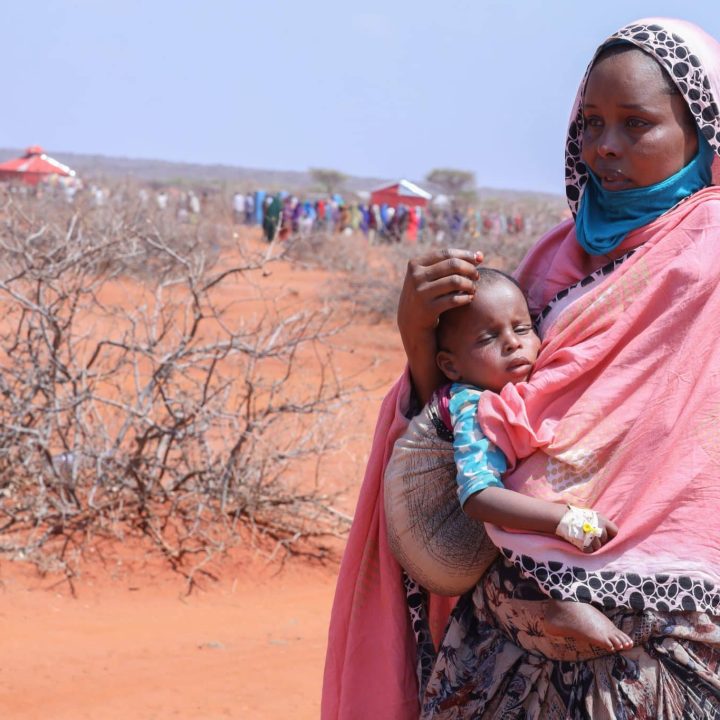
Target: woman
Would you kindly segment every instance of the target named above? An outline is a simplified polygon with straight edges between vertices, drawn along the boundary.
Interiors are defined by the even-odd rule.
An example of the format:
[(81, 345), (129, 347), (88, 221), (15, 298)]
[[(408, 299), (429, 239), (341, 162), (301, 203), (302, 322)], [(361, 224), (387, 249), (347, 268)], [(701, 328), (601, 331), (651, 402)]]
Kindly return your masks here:
[(280, 194), (275, 194), (274, 196), (268, 197), (265, 201), (265, 206), (262, 224), (265, 239), (268, 243), (272, 243), (276, 238), (282, 213), (282, 200)]
[[(556, 228), (535, 247), (516, 274), (529, 293), (544, 342), (536, 372), (530, 385), (506, 388), (499, 403), (488, 396), (479, 416), (489, 436), (519, 463), (506, 479), (509, 487), (552, 500), (589, 501), (621, 525), (619, 537), (589, 561), (562, 550), (552, 537), (512, 535), (490, 525), (488, 532), (505, 557), (491, 568), (476, 592), (459, 600), (432, 671), (421, 677), (423, 717), (720, 717), (719, 544), (711, 525), (720, 508), (717, 419), (720, 396), (713, 376), (718, 357), (715, 314), (720, 308), (720, 258), (715, 248), (720, 238), (720, 190), (706, 187), (720, 139), (718, 116), (720, 53), (717, 43), (686, 22), (649, 20), (633, 23), (612, 36), (598, 51), (579, 90), (566, 147), (567, 193), (576, 220)], [(437, 381), (426, 351), (434, 313), (465, 300), (473, 274), (469, 257), (458, 253), (453, 278), (447, 260), (416, 265), (406, 287), (399, 320), (416, 388), (424, 399)], [(636, 640), (634, 650), (593, 659), (588, 650), (556, 646), (538, 634), (534, 621), (543, 595), (593, 603)]]
[[(441, 311), (470, 301), (478, 256), (460, 251), (433, 254), (410, 264), (397, 316), (410, 368), (385, 400), (339, 581), (331, 625), (323, 702), (324, 718), (720, 718), (720, 543), (714, 521), (720, 514), (720, 326), (720, 189), (709, 185), (720, 142), (720, 44), (694, 26), (677, 20), (641, 20), (622, 28), (598, 49), (578, 90), (566, 144), (566, 191), (573, 216), (539, 241), (517, 271), (544, 342), (532, 380), (483, 397), (479, 417), (484, 430), (515, 466), (504, 480), (509, 488), (554, 501), (591, 505), (620, 525), (618, 537), (589, 557), (550, 536), (510, 533), (488, 524), (487, 532), (502, 554), (474, 589), (459, 599), (436, 654), (429, 638), (448, 608), (411, 583), (388, 554), (382, 505), (382, 472), (394, 442), (406, 426), (412, 386), (423, 403), (441, 380), (434, 364), (434, 326)], [(593, 603), (635, 641), (631, 650), (605, 655), (544, 637), (534, 621), (544, 597)]]

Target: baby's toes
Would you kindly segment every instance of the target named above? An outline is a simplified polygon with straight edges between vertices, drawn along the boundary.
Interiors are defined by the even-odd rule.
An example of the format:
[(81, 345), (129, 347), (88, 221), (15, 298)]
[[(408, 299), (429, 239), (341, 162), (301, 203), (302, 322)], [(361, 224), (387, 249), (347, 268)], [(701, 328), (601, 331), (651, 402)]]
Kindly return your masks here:
[(632, 640), (624, 633), (619, 631), (611, 635), (611, 640), (613, 644), (613, 648), (616, 650), (623, 650), (633, 646)]

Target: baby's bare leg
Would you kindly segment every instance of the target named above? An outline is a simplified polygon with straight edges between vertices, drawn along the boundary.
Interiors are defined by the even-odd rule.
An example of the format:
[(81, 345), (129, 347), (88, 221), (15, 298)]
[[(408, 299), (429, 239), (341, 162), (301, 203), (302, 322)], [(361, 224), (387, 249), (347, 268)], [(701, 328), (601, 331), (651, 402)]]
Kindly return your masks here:
[(592, 645), (612, 651), (619, 651), (632, 647), (633, 643), (630, 637), (617, 628), (603, 613), (589, 604), (580, 602), (549, 600), (546, 605), (544, 626), (546, 632), (550, 635), (559, 635), (587, 641)]

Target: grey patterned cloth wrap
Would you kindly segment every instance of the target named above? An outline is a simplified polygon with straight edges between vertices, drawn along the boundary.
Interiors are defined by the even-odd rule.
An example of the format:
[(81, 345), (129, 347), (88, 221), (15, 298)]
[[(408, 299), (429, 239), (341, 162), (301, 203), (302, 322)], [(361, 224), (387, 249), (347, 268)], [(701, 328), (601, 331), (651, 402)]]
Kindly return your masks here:
[(435, 395), (418, 415), (413, 418), (407, 430), (396, 443), (384, 477), (384, 502), (389, 546), (397, 561), (412, 578), (428, 591), (441, 595), (460, 595), (475, 585), (499, 553), (486, 536), (484, 525), (467, 517), (459, 505), (456, 484), (456, 475), (451, 432), (442, 421), (437, 399)]

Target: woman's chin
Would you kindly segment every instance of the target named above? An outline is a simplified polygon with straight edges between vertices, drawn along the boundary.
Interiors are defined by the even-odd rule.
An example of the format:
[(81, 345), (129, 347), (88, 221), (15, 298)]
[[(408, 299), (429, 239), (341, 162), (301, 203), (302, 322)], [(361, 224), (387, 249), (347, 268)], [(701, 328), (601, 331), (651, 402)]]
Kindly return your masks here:
[(635, 187), (634, 183), (626, 178), (611, 180), (602, 179), (601, 184), (604, 190), (611, 192), (616, 192), (633, 189)]

